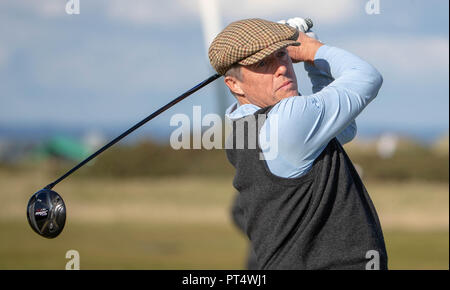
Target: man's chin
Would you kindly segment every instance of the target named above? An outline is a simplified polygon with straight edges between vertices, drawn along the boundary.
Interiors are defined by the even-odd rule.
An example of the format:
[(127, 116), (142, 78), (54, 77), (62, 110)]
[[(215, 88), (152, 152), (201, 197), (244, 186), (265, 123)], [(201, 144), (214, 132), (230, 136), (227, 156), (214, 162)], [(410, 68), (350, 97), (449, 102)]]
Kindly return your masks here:
[(284, 93), (280, 98), (280, 100), (283, 99), (295, 96), (298, 96), (299, 94), (297, 90), (291, 90), (284, 92)]

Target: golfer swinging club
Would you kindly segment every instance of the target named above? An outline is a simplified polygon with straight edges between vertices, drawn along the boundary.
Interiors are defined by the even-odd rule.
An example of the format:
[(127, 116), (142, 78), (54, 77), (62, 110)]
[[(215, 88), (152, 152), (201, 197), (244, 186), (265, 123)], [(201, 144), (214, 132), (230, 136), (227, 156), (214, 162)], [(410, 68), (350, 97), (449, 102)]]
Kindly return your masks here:
[[(255, 137), (258, 142), (253, 150), (246, 141), (244, 149), (239, 149), (234, 146), (227, 147), (227, 157), (236, 170), (233, 184), (239, 193), (235, 205), (242, 214), (242, 228), (249, 238), (256, 257), (257, 269), (365, 269), (369, 261), (367, 253), (376, 253), (378, 261), (374, 268), (387, 269), (387, 255), (381, 226), (374, 206), (357, 172), (342, 146), (353, 139), (356, 133), (355, 119), (376, 96), (382, 84), (382, 76), (373, 66), (347, 51), (321, 43), (308, 29), (307, 23), (300, 17), (277, 23), (258, 19), (248, 19), (230, 23), (213, 41), (209, 49), (209, 59), (214, 69), (224, 77), (224, 82), (238, 101), (225, 111), (235, 128), (227, 141), (237, 143), (241, 133), (247, 141)], [(303, 96), (299, 93), (293, 63), (303, 62), (313, 85), (313, 95)], [(259, 146), (267, 138), (265, 131), (276, 126), (278, 140), (270, 140), (269, 147), (277, 143), (277, 154), (275, 158), (260, 158), (272, 149)], [(243, 132), (238, 132), (236, 124), (249, 117), (256, 119), (263, 118), (262, 126), (256, 122), (248, 122)]]

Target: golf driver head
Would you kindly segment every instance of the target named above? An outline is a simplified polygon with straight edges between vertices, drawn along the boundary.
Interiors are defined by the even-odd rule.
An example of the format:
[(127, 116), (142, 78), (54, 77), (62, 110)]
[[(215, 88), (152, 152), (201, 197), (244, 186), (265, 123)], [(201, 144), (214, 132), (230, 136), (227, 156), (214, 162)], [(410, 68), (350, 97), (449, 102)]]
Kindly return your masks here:
[(44, 188), (33, 194), (28, 203), (27, 210), (27, 218), (32, 229), (40, 235), (47, 238), (55, 238), (61, 233), (64, 227), (66, 218), (66, 208), (63, 199), (57, 192)]

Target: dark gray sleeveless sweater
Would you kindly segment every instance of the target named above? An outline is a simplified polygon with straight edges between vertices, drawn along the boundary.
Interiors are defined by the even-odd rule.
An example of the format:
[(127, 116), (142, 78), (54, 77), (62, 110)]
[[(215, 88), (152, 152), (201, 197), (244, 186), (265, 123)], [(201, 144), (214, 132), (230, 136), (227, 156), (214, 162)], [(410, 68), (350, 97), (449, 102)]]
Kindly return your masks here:
[[(227, 138), (227, 157), (236, 170), (233, 185), (239, 191), (238, 202), (243, 214), (243, 230), (248, 236), (256, 255), (259, 269), (365, 269), (370, 257), (366, 257), (367, 251), (376, 250), (379, 254), (379, 269), (387, 269), (387, 255), (382, 231), (375, 208), (360, 178), (348, 156), (336, 138), (331, 140), (306, 174), (297, 178), (282, 178), (271, 173), (265, 160), (260, 160), (260, 149), (259, 144), (256, 149), (248, 149), (248, 138), (259, 140), (258, 122), (249, 122), (244, 131), (245, 137), (245, 149), (233, 149), (232, 143), (236, 138), (236, 122), (233, 122), (233, 139)], [(261, 114), (267, 114), (272, 106), (258, 110), (254, 115), (257, 120)]]

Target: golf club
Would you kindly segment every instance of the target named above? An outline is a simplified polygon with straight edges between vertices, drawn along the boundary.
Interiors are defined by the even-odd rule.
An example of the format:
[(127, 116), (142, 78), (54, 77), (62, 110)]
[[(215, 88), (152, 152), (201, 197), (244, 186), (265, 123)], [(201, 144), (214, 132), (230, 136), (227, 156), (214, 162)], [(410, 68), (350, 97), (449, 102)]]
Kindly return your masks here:
[[(214, 74), (205, 80), (184, 93), (156, 111), (148, 116), (120, 135), (81, 162), (59, 178), (31, 196), (27, 208), (27, 218), (32, 229), (40, 235), (49, 238), (55, 238), (61, 233), (64, 227), (66, 218), (66, 207), (62, 198), (57, 192), (52, 190), (53, 187), (84, 165), (104, 151), (152, 119), (187, 97), (220, 77), (220, 74)], [(308, 17), (305, 21), (309, 29), (314, 25)]]
[(30, 225), (35, 232), (44, 237), (49, 238), (55, 238), (61, 233), (64, 227), (66, 218), (66, 206), (61, 196), (56, 192), (52, 190), (53, 187), (84, 165), (104, 151), (149, 121), (179, 102), (200, 89), (222, 76), (218, 74), (214, 74), (159, 109), (114, 139), (71, 169), (59, 178), (32, 195), (27, 206), (27, 218)]

